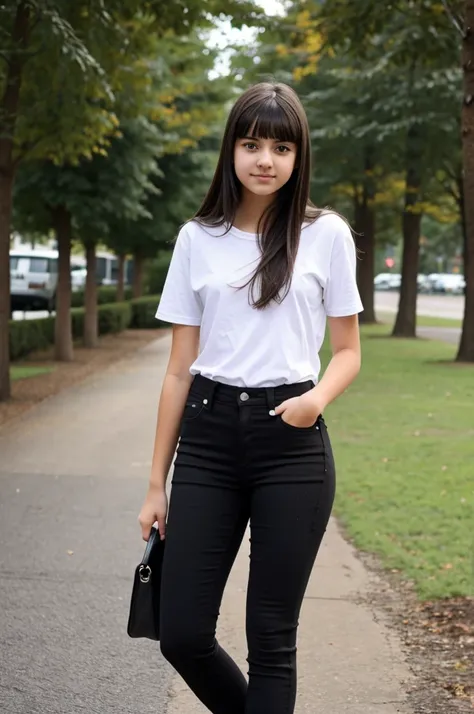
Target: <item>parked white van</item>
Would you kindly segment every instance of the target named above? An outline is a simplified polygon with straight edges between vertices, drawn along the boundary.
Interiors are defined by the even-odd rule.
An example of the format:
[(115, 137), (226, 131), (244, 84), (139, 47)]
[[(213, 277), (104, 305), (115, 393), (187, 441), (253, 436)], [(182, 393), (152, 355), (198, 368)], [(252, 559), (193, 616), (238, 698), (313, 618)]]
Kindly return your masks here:
[(109, 252), (99, 251), (96, 254), (96, 271), (98, 284), (109, 286), (117, 285), (118, 280), (119, 261), (116, 255)]
[[(117, 285), (119, 264), (118, 258), (112, 253), (101, 251), (96, 252), (96, 279), (97, 285), (113, 286)], [(84, 256), (71, 256), (71, 267), (72, 291), (84, 290), (85, 286), (87, 273), (86, 261)]]
[(58, 254), (57, 250), (39, 249), (27, 249), (19, 248), (10, 251), (10, 291), (11, 311), (20, 310), (24, 311), (45, 310), (52, 312), (55, 308), (55, 303), (58, 274)]

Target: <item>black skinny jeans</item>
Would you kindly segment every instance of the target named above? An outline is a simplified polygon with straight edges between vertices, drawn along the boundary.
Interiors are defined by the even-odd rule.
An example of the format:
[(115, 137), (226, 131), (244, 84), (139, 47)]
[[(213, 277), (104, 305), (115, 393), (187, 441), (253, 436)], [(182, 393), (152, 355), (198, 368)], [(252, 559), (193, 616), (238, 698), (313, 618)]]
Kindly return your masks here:
[[(311, 570), (329, 519), (335, 493), (335, 469), (328, 433), (322, 417), (310, 428), (292, 427), (270, 412), (276, 405), (311, 388), (312, 382), (269, 388), (243, 389), (224, 385), (196, 376), (192, 384), (184, 412), (173, 478), (162, 579), (161, 627), (161, 651), (212, 714), (292, 714), (296, 696), (296, 642), (299, 613)], [(224, 588), (249, 520), (251, 536), (250, 572), (248, 581), (246, 627), (249, 670), (249, 681), (216, 641), (216, 624)]]

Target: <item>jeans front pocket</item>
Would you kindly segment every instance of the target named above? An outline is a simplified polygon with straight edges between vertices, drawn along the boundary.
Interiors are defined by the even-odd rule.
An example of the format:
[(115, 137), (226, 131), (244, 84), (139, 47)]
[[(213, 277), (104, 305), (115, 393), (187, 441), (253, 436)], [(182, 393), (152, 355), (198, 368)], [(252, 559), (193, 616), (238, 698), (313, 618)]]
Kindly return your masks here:
[(199, 399), (188, 398), (186, 402), (182, 417), (182, 422), (187, 422), (192, 421), (198, 418), (204, 410), (207, 400)]
[(281, 413), (278, 417), (279, 422), (286, 428), (295, 432), (310, 432), (317, 429), (318, 423), (317, 419), (312, 425), (305, 427), (301, 427), (289, 424), (288, 422), (284, 421)]

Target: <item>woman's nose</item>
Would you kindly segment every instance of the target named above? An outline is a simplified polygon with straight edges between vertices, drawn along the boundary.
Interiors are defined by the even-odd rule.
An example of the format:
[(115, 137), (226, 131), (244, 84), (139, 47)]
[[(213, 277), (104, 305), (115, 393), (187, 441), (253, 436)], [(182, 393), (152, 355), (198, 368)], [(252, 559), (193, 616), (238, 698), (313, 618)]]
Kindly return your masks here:
[(258, 159), (258, 165), (264, 167), (268, 167), (272, 165), (272, 160), (271, 156), (269, 152), (262, 152)]

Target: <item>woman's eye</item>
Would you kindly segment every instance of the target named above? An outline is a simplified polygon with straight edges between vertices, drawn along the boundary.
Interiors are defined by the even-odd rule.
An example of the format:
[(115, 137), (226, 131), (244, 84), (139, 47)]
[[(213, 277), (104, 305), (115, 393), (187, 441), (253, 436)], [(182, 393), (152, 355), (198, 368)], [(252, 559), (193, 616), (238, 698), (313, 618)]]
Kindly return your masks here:
[(277, 151), (280, 153), (285, 153), (291, 150), (286, 146), (282, 146), (284, 145), (277, 147)]
[(249, 142), (244, 144), (244, 148), (252, 149), (257, 147), (256, 146), (254, 143), (252, 143)]

